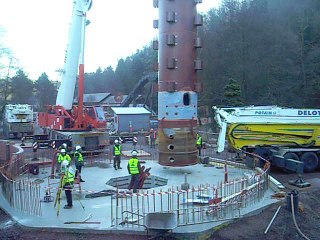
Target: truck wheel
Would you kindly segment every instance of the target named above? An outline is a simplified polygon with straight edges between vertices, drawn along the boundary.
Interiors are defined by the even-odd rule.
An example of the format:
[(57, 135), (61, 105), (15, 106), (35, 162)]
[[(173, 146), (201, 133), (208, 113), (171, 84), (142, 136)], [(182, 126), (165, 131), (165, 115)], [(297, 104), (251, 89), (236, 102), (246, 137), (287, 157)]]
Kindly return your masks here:
[(310, 172), (314, 171), (318, 167), (319, 161), (318, 156), (313, 152), (307, 152), (302, 155), (301, 160), (304, 164), (304, 172)]
[(269, 148), (261, 147), (257, 147), (254, 152), (256, 154), (264, 159), (264, 160), (262, 160), (261, 158), (259, 161), (259, 167), (263, 167), (265, 163), (265, 161), (263, 161), (265, 160), (269, 161), (272, 157), (272, 153), (270, 149)]
[[(300, 158), (299, 157), (296, 153), (291, 152), (284, 154), (283, 158), (284, 157), (286, 159), (291, 159), (295, 160), (300, 161)], [(287, 169), (286, 170), (284, 166), (282, 169), (282, 170), (287, 173), (293, 173), (295, 172)]]
[(283, 155), (285, 156), (282, 156), (286, 159), (291, 159), (295, 160), (300, 161), (300, 160), (299, 156), (295, 153), (290, 152)]

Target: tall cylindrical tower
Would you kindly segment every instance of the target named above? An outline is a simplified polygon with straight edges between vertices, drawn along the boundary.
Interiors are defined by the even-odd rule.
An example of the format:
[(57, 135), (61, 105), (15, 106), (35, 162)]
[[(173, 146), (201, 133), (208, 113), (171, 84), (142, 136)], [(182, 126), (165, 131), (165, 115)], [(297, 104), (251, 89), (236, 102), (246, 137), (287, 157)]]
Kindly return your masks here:
[(197, 59), (197, 48), (201, 48), (201, 40), (197, 36), (197, 27), (202, 25), (202, 16), (198, 15), (195, 7), (203, 0), (154, 0), (154, 7), (159, 8), (159, 19), (154, 22), (159, 31), (158, 41), (154, 41), (154, 48), (159, 50), (158, 59), (158, 105), (159, 127), (158, 133), (159, 139), (159, 164), (169, 166), (184, 166), (197, 164), (196, 134), (197, 120), (197, 92), (201, 90), (201, 85), (197, 79), (197, 70), (201, 70), (201, 61)]

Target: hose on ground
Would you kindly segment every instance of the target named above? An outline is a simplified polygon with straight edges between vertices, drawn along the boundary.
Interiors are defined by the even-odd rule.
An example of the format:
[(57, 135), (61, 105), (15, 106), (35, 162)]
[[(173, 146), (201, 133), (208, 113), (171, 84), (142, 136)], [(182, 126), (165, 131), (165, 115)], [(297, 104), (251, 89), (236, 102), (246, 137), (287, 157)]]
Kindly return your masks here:
[(297, 230), (304, 239), (309, 240), (311, 240), (303, 233), (302, 232), (299, 228), (298, 226), (295, 218), (294, 207), (293, 194), (291, 194), (291, 210), (294, 223), (295, 226)]

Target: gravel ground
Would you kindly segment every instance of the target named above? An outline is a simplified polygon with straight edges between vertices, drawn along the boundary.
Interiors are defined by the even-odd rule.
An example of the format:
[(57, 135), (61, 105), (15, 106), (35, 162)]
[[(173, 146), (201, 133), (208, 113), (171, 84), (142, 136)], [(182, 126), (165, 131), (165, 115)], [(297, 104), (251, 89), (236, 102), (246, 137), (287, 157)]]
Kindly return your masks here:
[[(299, 240), (303, 238), (298, 232), (294, 224), (291, 212), (287, 210), (286, 198), (279, 203), (274, 204), (257, 215), (243, 218), (220, 229), (213, 234), (211, 240), (241, 240), (245, 239), (252, 240), (274, 239), (281, 240)], [(297, 224), (301, 231), (310, 239), (320, 239), (319, 235), (320, 223), (320, 197), (320, 185), (319, 172), (304, 174), (304, 178), (312, 184), (312, 186), (307, 188), (299, 189), (287, 184), (288, 180), (293, 180), (297, 178), (297, 174), (287, 174), (275, 171), (271, 174), (286, 186), (285, 192), (290, 192), (294, 189), (297, 189), (299, 193), (299, 201), (300, 211), (296, 218)], [(278, 214), (266, 235), (264, 232), (280, 204), (282, 206)]]

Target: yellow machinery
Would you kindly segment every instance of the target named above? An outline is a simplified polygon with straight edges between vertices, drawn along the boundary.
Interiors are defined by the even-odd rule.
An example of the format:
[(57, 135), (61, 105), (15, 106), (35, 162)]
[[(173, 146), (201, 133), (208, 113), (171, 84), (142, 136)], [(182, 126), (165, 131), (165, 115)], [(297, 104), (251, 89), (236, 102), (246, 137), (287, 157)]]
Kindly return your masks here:
[(224, 151), (226, 135), (228, 139), (229, 147), (236, 149), (255, 153), (269, 160), (274, 165), (286, 169), (300, 172), (299, 168), (303, 168), (304, 172), (309, 172), (313, 171), (319, 167), (320, 139), (320, 109), (299, 109), (283, 108), (275, 106), (253, 106), (249, 107), (227, 108), (221, 108), (213, 107), (215, 114), (215, 118), (220, 128), (217, 150), (219, 152)]

